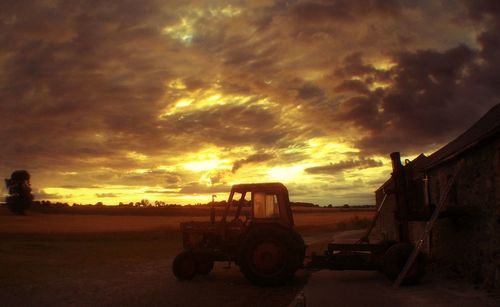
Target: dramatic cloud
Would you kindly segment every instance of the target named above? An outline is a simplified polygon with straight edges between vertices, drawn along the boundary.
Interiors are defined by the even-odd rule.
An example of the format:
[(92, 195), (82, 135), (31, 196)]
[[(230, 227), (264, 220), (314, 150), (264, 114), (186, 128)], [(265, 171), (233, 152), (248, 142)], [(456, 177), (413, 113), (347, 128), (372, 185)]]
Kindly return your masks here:
[(275, 157), (271, 154), (263, 153), (256, 153), (244, 159), (242, 159), (235, 161), (233, 165), (232, 170), (233, 174), (235, 172), (244, 165), (247, 164), (263, 162), (267, 161)]
[[(460, 133), (500, 100), (500, 10), (497, 0), (431, 1), (346, 1), (181, 1), (27, 0), (0, 2), (0, 142), (2, 146), (0, 172), (6, 176), (16, 169), (28, 169), (32, 174), (32, 186), (41, 191), (36, 197), (90, 203), (102, 202), (113, 204), (145, 199), (184, 203), (205, 202), (235, 182), (284, 181), (298, 201), (364, 204), (373, 202), (372, 192), (390, 173), (389, 152), (401, 151), (405, 157), (432, 152)], [(338, 185), (329, 185), (333, 175)]]
[(371, 159), (361, 159), (359, 160), (351, 160), (341, 161), (337, 163), (332, 163), (328, 165), (325, 165), (307, 168), (304, 170), (308, 173), (313, 174), (336, 174), (345, 170), (349, 169), (353, 169), (355, 168), (360, 169), (383, 166), (382, 162)]

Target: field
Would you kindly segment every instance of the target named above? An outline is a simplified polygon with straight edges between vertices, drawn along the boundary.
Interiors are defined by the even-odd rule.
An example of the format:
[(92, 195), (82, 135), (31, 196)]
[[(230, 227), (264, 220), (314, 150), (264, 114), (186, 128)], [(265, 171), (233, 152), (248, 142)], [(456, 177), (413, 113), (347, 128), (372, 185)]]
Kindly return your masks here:
[[(33, 212), (26, 216), (12, 216), (3, 207), (0, 211), (0, 299), (3, 306), (32, 305), (73, 306), (119, 305), (218, 306), (287, 306), (308, 279), (306, 271), (300, 271), (294, 281), (285, 287), (275, 288), (261, 288), (252, 286), (241, 275), (236, 267), (227, 268), (227, 264), (221, 262), (209, 276), (197, 277), (193, 282), (177, 282), (171, 272), (171, 259), (182, 249), (178, 225), (180, 221), (197, 220), (208, 220), (207, 216), (189, 210), (171, 215), (115, 215), (107, 213), (103, 215), (81, 214), (46, 214)], [(336, 231), (366, 227), (374, 211), (363, 209), (344, 210), (313, 208), (299, 208), (295, 213), (296, 227), (313, 249), (320, 251)]]

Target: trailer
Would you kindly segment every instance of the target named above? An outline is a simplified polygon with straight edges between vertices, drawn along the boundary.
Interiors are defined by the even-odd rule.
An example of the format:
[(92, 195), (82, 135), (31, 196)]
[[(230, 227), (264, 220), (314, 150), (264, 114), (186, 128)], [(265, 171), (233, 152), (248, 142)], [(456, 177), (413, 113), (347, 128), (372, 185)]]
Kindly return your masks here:
[[(329, 269), (334, 270), (377, 270), (382, 272), (393, 282), (395, 286), (417, 284), (425, 274), (426, 257), (421, 251), (424, 241), (431, 231), (448, 196), (450, 190), (461, 168), (459, 168), (449, 181), (442, 194), (438, 204), (434, 206), (429, 206), (428, 212), (412, 212), (409, 205), (412, 195), (410, 189), (413, 172), (410, 164), (402, 165), (399, 151), (391, 154), (393, 189), (384, 190), (384, 196), (369, 227), (363, 237), (353, 244), (329, 243), (323, 255), (312, 254), (309, 261), (304, 267), (313, 270)], [(369, 236), (376, 224), (387, 198), (389, 194), (394, 194), (396, 201), (395, 217), (397, 222), (398, 240), (388, 240), (373, 244), (369, 242)], [(409, 229), (410, 221), (426, 221), (425, 228), (419, 239), (414, 243), (410, 242)]]

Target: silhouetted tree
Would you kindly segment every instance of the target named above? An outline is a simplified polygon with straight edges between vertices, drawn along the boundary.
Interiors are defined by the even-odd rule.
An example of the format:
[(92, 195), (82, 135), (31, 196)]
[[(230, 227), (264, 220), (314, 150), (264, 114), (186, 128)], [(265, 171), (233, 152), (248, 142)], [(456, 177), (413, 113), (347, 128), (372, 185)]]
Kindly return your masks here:
[(32, 203), (34, 198), (31, 192), (30, 179), (30, 175), (27, 171), (23, 170), (15, 170), (11, 175), (10, 179), (5, 179), (5, 183), (8, 190), (9, 195), (6, 199), (7, 206), (12, 213), (16, 214), (25, 215), (25, 210), (30, 207)]

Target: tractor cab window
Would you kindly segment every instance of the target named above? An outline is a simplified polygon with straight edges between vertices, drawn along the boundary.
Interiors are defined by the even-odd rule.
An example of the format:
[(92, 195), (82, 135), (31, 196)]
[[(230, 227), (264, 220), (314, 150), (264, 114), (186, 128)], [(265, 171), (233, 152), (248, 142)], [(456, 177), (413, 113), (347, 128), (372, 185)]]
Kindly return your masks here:
[(249, 200), (250, 196), (250, 193), (245, 193), (235, 192), (231, 200), (230, 204), (230, 208), (228, 212), (229, 216), (231, 217), (233, 221), (240, 220), (245, 221), (249, 219), (250, 217), (251, 201)]
[(240, 201), (242, 201), (244, 199), (244, 195), (242, 193), (236, 192), (235, 192), (232, 198), (231, 206), (236, 207)]
[(279, 208), (276, 194), (269, 194), (257, 192), (253, 194), (254, 210), (254, 218), (268, 218), (279, 217)]

